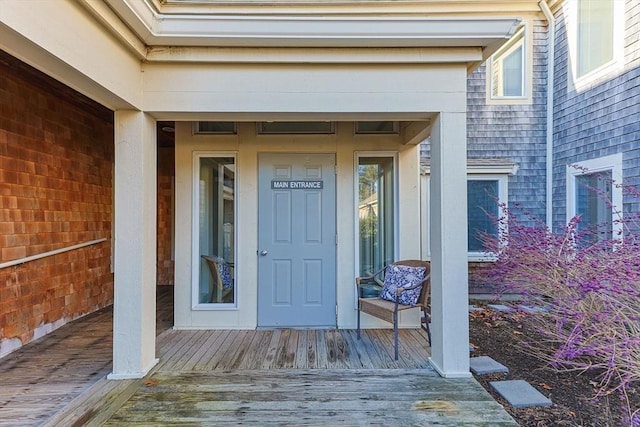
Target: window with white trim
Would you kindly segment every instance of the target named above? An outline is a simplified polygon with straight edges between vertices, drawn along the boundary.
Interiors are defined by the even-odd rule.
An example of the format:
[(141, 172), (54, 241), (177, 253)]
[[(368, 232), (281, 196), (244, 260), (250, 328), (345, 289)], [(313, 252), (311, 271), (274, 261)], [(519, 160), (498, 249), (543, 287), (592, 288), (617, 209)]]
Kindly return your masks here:
[(497, 237), (498, 233), (496, 224), (496, 220), (499, 216), (499, 195), (500, 181), (497, 179), (478, 179), (475, 177), (470, 177), (467, 181), (467, 208), (468, 230), (468, 252), (473, 253), (484, 252), (484, 247), (482, 234), (486, 234)]
[(620, 221), (622, 214), (622, 187), (614, 183), (622, 183), (622, 153), (572, 164), (567, 166), (567, 223), (575, 216), (580, 216), (578, 231), (581, 235), (581, 240), (586, 243), (595, 243), (599, 241), (622, 237), (622, 225)]
[(490, 82), (490, 95), (491, 99), (515, 99), (527, 97), (526, 82), (527, 69), (525, 35), (525, 27), (521, 27), (506, 44), (491, 57), (488, 63), (488, 74)]
[(577, 30), (577, 76), (581, 77), (612, 60), (614, 56), (614, 36), (614, 9), (613, 0), (580, 0), (577, 5), (578, 9)]
[(357, 161), (357, 187), (358, 201), (357, 209), (358, 229), (358, 243), (357, 250), (359, 261), (359, 276), (370, 275), (395, 260), (396, 210), (395, 196), (396, 192), (395, 175), (395, 156), (359, 155)]
[[(505, 214), (503, 206), (508, 206), (508, 184), (509, 176), (515, 174), (518, 168), (514, 163), (504, 162), (493, 164), (488, 163), (480, 165), (473, 164), (473, 159), (467, 169), (467, 216), (468, 238), (468, 257), (470, 261), (490, 261), (494, 259), (493, 255), (484, 251), (481, 234), (485, 233), (496, 236), (505, 231), (498, 228), (496, 224), (496, 219), (501, 217)], [(423, 204), (422, 233), (423, 237), (422, 248), (423, 257), (430, 258), (429, 239), (428, 235), (430, 218), (429, 207), (429, 183), (430, 179), (428, 170), (423, 170), (422, 188)]]
[(481, 175), (469, 174), (467, 181), (467, 194), (468, 246), (469, 258), (475, 260), (486, 259), (491, 256), (484, 251), (483, 234), (498, 237), (500, 232), (496, 220), (504, 214), (502, 204), (506, 205), (508, 196), (508, 175)]
[(233, 154), (196, 153), (194, 161), (194, 242), (194, 275), (193, 306), (198, 309), (236, 307), (235, 261), (236, 176), (236, 160)]
[(580, 89), (586, 87), (592, 82), (623, 66), (624, 56), (625, 2), (616, 0), (571, 0), (566, 9), (567, 26), (570, 52), (569, 53), (574, 79), (575, 89)]

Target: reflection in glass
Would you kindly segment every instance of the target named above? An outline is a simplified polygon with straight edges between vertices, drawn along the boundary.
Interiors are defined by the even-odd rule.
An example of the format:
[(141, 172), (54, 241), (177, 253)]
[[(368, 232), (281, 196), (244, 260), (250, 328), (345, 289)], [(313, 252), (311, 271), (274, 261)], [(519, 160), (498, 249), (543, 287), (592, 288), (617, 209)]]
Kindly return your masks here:
[(498, 217), (499, 210), (498, 201), (498, 180), (468, 180), (467, 185), (468, 233), (468, 252), (484, 252), (484, 245), (481, 237), (483, 233), (498, 237), (498, 231), (495, 221)]
[(604, 240), (610, 240), (612, 237), (612, 210), (611, 206), (612, 194), (612, 172), (610, 170), (597, 173), (576, 176), (576, 215), (580, 216), (580, 222), (577, 229), (582, 233), (582, 238), (585, 243), (594, 243)]
[(393, 157), (363, 157), (359, 159), (358, 172), (359, 196), (358, 203), (360, 264), (358, 273), (362, 276), (367, 275), (377, 271), (386, 265), (394, 261), (394, 186)]
[(235, 303), (235, 292), (234, 288), (235, 276), (234, 248), (235, 220), (235, 159), (231, 157), (200, 158), (199, 203), (199, 237), (200, 269), (199, 293), (198, 298), (199, 303)]

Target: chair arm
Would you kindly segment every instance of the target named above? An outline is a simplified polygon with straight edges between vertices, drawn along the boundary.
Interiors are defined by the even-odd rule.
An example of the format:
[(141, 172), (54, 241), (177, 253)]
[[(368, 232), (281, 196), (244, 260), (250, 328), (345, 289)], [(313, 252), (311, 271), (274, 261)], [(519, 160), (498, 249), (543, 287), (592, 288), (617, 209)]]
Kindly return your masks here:
[(355, 279), (356, 287), (360, 289), (360, 286), (363, 281), (367, 281), (375, 279), (375, 277), (384, 271), (386, 267), (384, 267), (381, 269), (369, 276), (356, 277)]
[(430, 272), (421, 282), (412, 286), (404, 287), (398, 287), (396, 291), (396, 295), (400, 295), (403, 292), (409, 290), (415, 289), (419, 287), (424, 285), (430, 278)]

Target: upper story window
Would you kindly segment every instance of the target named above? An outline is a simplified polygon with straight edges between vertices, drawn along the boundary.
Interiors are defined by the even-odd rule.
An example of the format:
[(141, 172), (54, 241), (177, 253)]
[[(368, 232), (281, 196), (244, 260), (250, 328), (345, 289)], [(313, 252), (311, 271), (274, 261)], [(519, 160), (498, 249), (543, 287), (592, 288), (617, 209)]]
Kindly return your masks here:
[(585, 88), (594, 81), (605, 76), (621, 67), (624, 61), (625, 2), (616, 0), (573, 0), (567, 4), (573, 7), (566, 7), (567, 19), (567, 31), (570, 62), (574, 79), (574, 88), (578, 90)]
[(614, 0), (582, 0), (578, 2), (577, 21), (577, 77), (583, 76), (614, 59)]
[(524, 38), (525, 31), (524, 26), (512, 37), (510, 41), (491, 57), (490, 61), (491, 99), (510, 98), (526, 97), (526, 91), (525, 76), (526, 72), (525, 37)]
[(511, 103), (515, 101), (527, 101), (529, 96), (528, 69), (528, 59), (526, 37), (526, 27), (521, 27), (507, 43), (490, 58), (487, 64), (489, 102)]
[(595, 243), (599, 241), (622, 237), (622, 224), (619, 220), (622, 213), (622, 187), (614, 183), (622, 183), (622, 154), (617, 154), (580, 162), (567, 166), (567, 221), (577, 215), (581, 219), (577, 229), (582, 235), (582, 241), (586, 243)]

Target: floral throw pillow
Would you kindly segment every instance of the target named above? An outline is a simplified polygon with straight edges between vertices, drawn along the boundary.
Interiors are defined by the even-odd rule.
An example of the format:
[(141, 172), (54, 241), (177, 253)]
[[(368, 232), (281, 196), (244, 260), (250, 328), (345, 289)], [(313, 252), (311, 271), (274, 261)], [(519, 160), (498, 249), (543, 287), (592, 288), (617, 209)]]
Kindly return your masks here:
[(419, 284), (424, 280), (426, 269), (423, 267), (415, 267), (396, 265), (391, 265), (386, 269), (383, 288), (380, 294), (380, 298), (395, 302), (397, 298), (399, 304), (415, 306), (422, 289), (422, 285), (413, 289), (402, 292), (400, 295), (396, 295), (396, 292), (399, 287), (407, 288)]
[(215, 257), (217, 261), (217, 266), (218, 272), (222, 281), (223, 288), (226, 289), (233, 287), (233, 279), (230, 266), (226, 263), (224, 259), (220, 257)]

